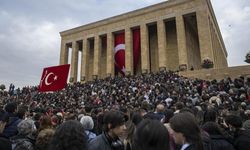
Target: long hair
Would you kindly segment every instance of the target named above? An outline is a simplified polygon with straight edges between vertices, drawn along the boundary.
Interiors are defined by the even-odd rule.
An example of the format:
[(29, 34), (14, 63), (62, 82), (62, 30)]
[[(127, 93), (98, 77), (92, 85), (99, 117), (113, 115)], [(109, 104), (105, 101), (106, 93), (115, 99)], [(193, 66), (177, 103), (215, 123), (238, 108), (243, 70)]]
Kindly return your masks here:
[(157, 120), (143, 119), (138, 125), (135, 132), (132, 144), (132, 150), (169, 150), (169, 135), (168, 131), (164, 125), (160, 122)]
[(172, 129), (176, 132), (182, 133), (185, 138), (186, 138), (186, 142), (190, 144), (194, 145), (195, 149), (198, 150), (203, 150), (203, 145), (201, 137), (201, 132), (197, 122), (195, 119), (194, 115), (188, 112), (183, 112), (185, 113), (179, 113), (174, 115), (170, 120), (170, 125)]
[(52, 138), (49, 148), (49, 150), (86, 150), (87, 148), (87, 137), (84, 131), (84, 128), (81, 123), (75, 120), (69, 120), (71, 121), (67, 121), (59, 126), (56, 130), (54, 135)]

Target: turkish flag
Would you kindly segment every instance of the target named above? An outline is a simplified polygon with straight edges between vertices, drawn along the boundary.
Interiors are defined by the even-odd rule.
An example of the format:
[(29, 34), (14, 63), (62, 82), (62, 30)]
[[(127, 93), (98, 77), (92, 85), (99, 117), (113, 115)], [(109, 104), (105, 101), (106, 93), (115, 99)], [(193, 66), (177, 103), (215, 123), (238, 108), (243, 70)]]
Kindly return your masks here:
[(133, 54), (134, 70), (134, 74), (136, 74), (136, 71), (138, 64), (140, 53), (140, 29), (134, 29), (133, 32)]
[(121, 33), (115, 34), (114, 42), (115, 42), (114, 52), (115, 66), (118, 70), (117, 71), (121, 72), (124, 76), (126, 71), (125, 68), (125, 33), (123, 32)]
[(66, 86), (67, 82), (67, 81), (69, 70), (70, 65), (69, 64), (65, 64), (67, 65), (56, 66), (45, 68), (44, 68), (41, 79), (39, 87), (39, 92), (54, 91), (60, 90), (64, 88)]

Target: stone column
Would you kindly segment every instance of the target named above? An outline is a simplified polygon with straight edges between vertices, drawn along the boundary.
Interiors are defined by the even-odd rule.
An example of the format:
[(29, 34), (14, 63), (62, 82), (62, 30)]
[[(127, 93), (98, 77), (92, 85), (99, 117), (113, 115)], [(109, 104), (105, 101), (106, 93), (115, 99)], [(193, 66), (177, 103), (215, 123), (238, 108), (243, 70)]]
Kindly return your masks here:
[(61, 65), (68, 64), (68, 47), (64, 41), (62, 39), (61, 44), (60, 56), (60, 60), (59, 64)]
[(113, 33), (109, 32), (111, 33), (107, 33), (107, 76), (114, 76), (114, 40)]
[(158, 43), (158, 49), (159, 63), (159, 67), (160, 71), (162, 67), (163, 69), (166, 68), (166, 63), (167, 65), (166, 61), (167, 57), (166, 56), (166, 31), (165, 24), (164, 20), (161, 20), (157, 21), (157, 27)]
[(199, 10), (196, 12), (197, 22), (198, 31), (199, 43), (201, 56), (201, 60), (202, 62), (204, 58), (208, 57), (214, 62), (215, 62), (214, 60), (211, 37), (211, 34), (209, 26), (208, 13), (207, 14), (206, 8), (201, 9), (203, 10)]
[(188, 63), (187, 49), (186, 40), (185, 28), (184, 19), (182, 15), (178, 15), (177, 17), (176, 15), (176, 27), (177, 37), (178, 51), (179, 61), (179, 65), (183, 66), (181, 67), (186, 67), (187, 70), (189, 68)]
[(70, 82), (77, 82), (77, 78), (78, 64), (78, 54), (79, 46), (75, 40), (73, 43), (72, 41), (72, 50), (71, 65), (70, 80)]
[(141, 26), (140, 24), (140, 29), (141, 45), (141, 59), (142, 73), (143, 73), (147, 72), (145, 71), (150, 72), (150, 64), (149, 60), (150, 62), (149, 55), (149, 47), (148, 40), (149, 42), (148, 35), (148, 28), (146, 24), (142, 24)]
[(99, 36), (100, 35), (95, 35), (94, 44), (94, 71), (93, 75), (97, 77), (98, 77), (98, 76), (100, 72), (100, 58), (101, 60), (100, 56), (101, 46), (101, 42), (100, 42), (101, 40)]
[(133, 43), (132, 38), (132, 32), (130, 28), (126, 28), (125, 31), (125, 62), (126, 74), (130, 74), (133, 75), (133, 53), (132, 44), (133, 46), (132, 41)]
[(81, 82), (85, 82), (87, 79), (87, 69), (86, 71), (87, 67), (88, 58), (87, 55), (88, 47), (87, 40), (88, 39), (84, 38), (82, 44), (82, 54), (81, 58), (82, 56), (81, 61)]

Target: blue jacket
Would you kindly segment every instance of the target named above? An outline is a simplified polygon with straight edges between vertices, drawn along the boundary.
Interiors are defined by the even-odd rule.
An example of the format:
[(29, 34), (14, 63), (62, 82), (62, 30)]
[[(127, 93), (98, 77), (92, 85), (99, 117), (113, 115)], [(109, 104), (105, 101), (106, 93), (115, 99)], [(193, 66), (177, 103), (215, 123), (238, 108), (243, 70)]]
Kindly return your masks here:
[(17, 117), (11, 117), (9, 118), (9, 122), (10, 123), (6, 124), (4, 131), (3, 129), (3, 135), (8, 138), (12, 137), (13, 136), (17, 135), (18, 131), (17, 129), (17, 125), (21, 122), (21, 119)]

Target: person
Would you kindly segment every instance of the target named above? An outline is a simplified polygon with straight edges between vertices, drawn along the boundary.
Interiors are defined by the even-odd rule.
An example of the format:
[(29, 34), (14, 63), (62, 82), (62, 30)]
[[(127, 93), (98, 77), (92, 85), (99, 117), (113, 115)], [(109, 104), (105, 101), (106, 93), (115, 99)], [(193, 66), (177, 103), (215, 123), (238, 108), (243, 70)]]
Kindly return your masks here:
[(201, 132), (197, 122), (196, 121), (194, 115), (188, 112), (184, 112), (182, 113), (178, 113), (173, 116), (170, 120), (170, 126), (172, 130), (172, 134), (174, 138), (176, 144), (180, 144), (181, 146), (181, 150), (203, 150), (203, 145), (201, 136)]
[(158, 119), (159, 117), (160, 122), (164, 117), (164, 112), (165, 108), (163, 104), (158, 104), (156, 107), (155, 112), (154, 112), (157, 117)]
[(11, 150), (11, 141), (6, 137), (2, 134), (3, 130), (4, 130), (5, 126), (9, 120), (9, 118), (7, 114), (6, 114), (2, 115), (2, 116), (0, 120), (0, 150)]
[(190, 69), (192, 72), (194, 69), (194, 67), (192, 65)]
[(39, 132), (45, 129), (52, 128), (51, 118), (49, 116), (45, 115), (41, 116), (41, 118), (39, 120), (39, 127), (38, 132)]
[(132, 142), (135, 129), (135, 124), (130, 120), (131, 121), (127, 121), (126, 124), (126, 129), (124, 142), (125, 148), (125, 150), (131, 150), (132, 148)]
[(84, 128), (80, 122), (76, 120), (69, 120), (60, 125), (56, 130), (54, 135), (51, 140), (48, 150), (86, 150), (88, 149), (87, 144), (87, 137), (84, 131)]
[(5, 137), (9, 138), (14, 136), (17, 135), (18, 131), (17, 130), (17, 126), (22, 120), (20, 118), (16, 116), (17, 104), (15, 103), (9, 103), (5, 106), (5, 110), (9, 117), (9, 122), (6, 124), (4, 129), (2, 133)]
[(80, 121), (80, 122), (83, 126), (85, 130), (86, 136), (87, 134), (88, 142), (89, 142), (95, 138), (96, 136), (96, 134), (90, 131), (93, 130), (94, 126), (94, 123), (92, 117), (88, 116), (82, 116), (81, 120)]
[(24, 150), (22, 149), (29, 150), (34, 150), (34, 138), (32, 136), (36, 131), (35, 125), (33, 121), (34, 120), (28, 119), (27, 120), (23, 120), (17, 125), (18, 135), (15, 136), (11, 138), (12, 144), (12, 149), (15, 150)]
[(36, 139), (35, 148), (37, 150), (47, 150), (50, 142), (51, 142), (51, 140), (55, 132), (54, 129), (51, 129), (47, 128), (49, 129), (45, 129), (41, 131), (40, 131)]
[(159, 121), (158, 120), (144, 119), (138, 125), (135, 132), (133, 139), (132, 146), (132, 150), (169, 150), (169, 134), (167, 128)]
[(233, 146), (228, 140), (227, 138), (228, 138), (223, 132), (222, 130), (217, 123), (210, 121), (212, 122), (206, 122), (202, 127), (202, 129), (208, 133), (211, 140), (211, 149), (214, 150), (225, 150), (223, 149), (230, 150), (235, 150)]
[(89, 150), (124, 150), (124, 143), (118, 138), (122, 136), (123, 136), (126, 130), (125, 121), (125, 117), (123, 113), (119, 111), (113, 110), (109, 111), (104, 114), (103, 123), (103, 132), (102, 134), (98, 136), (89, 143)]
[(250, 146), (250, 130), (245, 130), (242, 126), (242, 118), (240, 116), (231, 114), (231, 115), (226, 116), (225, 121), (234, 138), (234, 146), (236, 150), (248, 150)]
[(204, 120), (203, 118), (204, 122), (204, 123), (212, 121), (210, 122), (216, 122), (217, 118), (217, 114), (215, 110), (211, 108), (207, 110), (206, 110), (204, 114)]

